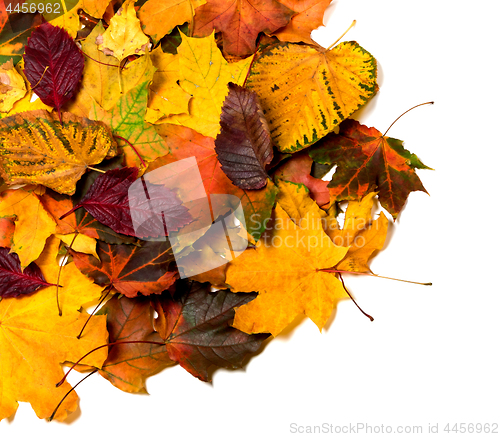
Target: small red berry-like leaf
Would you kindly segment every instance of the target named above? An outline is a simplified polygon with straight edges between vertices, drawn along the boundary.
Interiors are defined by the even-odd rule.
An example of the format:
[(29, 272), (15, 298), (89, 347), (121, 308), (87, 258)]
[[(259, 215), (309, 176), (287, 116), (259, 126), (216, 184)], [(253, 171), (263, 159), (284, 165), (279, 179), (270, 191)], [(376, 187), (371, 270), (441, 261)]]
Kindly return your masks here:
[(35, 29), (28, 41), (23, 59), (25, 63), (24, 72), (33, 90), (40, 98), (44, 104), (54, 107), (59, 111), (63, 104), (72, 97), (83, 74), (84, 62), (84, 57), (77, 45), (65, 30), (46, 22)]
[(22, 271), (18, 255), (14, 253), (9, 253), (9, 249), (0, 247), (0, 298), (15, 297), (21, 295), (33, 293), (41, 287), (52, 285), (46, 282), (41, 271), (37, 265), (33, 263), (29, 265)]

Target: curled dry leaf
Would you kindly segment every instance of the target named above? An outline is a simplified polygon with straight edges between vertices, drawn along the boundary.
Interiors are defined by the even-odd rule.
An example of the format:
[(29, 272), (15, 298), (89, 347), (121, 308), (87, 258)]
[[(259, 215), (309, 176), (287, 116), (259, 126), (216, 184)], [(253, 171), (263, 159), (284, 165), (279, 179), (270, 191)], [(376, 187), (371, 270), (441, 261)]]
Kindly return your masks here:
[[(169, 366), (176, 364), (169, 356), (165, 345), (161, 346), (152, 344), (145, 344), (135, 343), (133, 344), (119, 344), (110, 347), (108, 357), (99, 372), (104, 377), (121, 390), (131, 393), (147, 393), (145, 383), (146, 378)], [(124, 296), (115, 296), (106, 303), (99, 314), (107, 314), (107, 326), (110, 343), (121, 341), (147, 341), (162, 342), (161, 336), (154, 330), (152, 322), (152, 309), (149, 297), (138, 297), (131, 299)]]

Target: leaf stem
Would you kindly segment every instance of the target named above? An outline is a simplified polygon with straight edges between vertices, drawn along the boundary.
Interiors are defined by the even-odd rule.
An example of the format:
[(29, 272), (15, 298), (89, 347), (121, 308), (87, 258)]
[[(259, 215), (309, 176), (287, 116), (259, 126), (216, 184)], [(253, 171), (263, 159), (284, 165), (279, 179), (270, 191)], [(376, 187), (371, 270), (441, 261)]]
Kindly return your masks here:
[(431, 282), (427, 283), (417, 282), (400, 279), (383, 276), (371, 273), (361, 272), (349, 271), (330, 269), (322, 269), (318, 271), (321, 271), (331, 273), (343, 273), (354, 274), (371, 276), (381, 278), (393, 280), (403, 282), (415, 284), (420, 285), (431, 286), (432, 284)]
[(46, 66), (39, 80), (31, 89), (33, 91), (35, 87), (39, 85), (41, 81), (42, 80), (45, 73), (49, 67), (50, 66)]
[(106, 173), (106, 171), (99, 169), (96, 168), (91, 166), (87, 166), (88, 169), (98, 172), (102, 173)]
[(147, 166), (143, 159), (137, 150), (132, 143), (125, 138), (121, 136), (114, 134), (113, 135), (114, 137), (122, 140), (126, 142), (132, 149), (138, 157), (143, 167), (144, 168), (148, 167)]
[(96, 373), (98, 370), (97, 368), (83, 378), (73, 387), (67, 392), (58, 404), (51, 415), (48, 419), (49, 422), (53, 420), (55, 415), (62, 404), (69, 394), (75, 390), (77, 386), (89, 377)]
[(325, 50), (326, 52), (330, 50), (346, 35), (351, 28), (355, 26), (356, 22), (356, 20), (353, 20), (353, 21), (347, 30), (332, 44)]
[(431, 104), (434, 104), (433, 100), (428, 102), (422, 103), (414, 106), (403, 113), (393, 121), (393, 122), (382, 136), (386, 136), (386, 135), (393, 125), (404, 115), (410, 111), (420, 106)]
[(71, 366), (62, 379), (62, 380), (57, 383), (56, 386), (57, 387), (61, 386), (65, 381), (70, 372), (83, 360), (89, 355), (98, 350), (103, 348), (117, 345), (122, 344), (152, 344), (161, 346), (165, 346), (165, 342), (160, 342), (141, 340), (127, 340), (125, 341), (118, 341), (110, 343), (105, 344), (97, 347), (93, 349), (83, 356), (75, 363)]
[(94, 315), (98, 309), (111, 292), (111, 288), (109, 288), (106, 294), (102, 296), (94, 310), (92, 312), (87, 319), (79, 334), (77, 335), (77, 339), (80, 339), (86, 327), (90, 320)]
[(374, 320), (374, 318), (363, 310), (358, 304), (356, 301), (347, 289), (345, 285), (344, 281), (341, 274), (339, 272), (339, 277), (342, 283), (343, 287), (345, 291), (356, 306), (361, 312), (363, 314), (373, 322)]
[(62, 316), (62, 311), (59, 300), (59, 296), (60, 278), (62, 270), (67, 260), (68, 255), (69, 251), (74, 243), (79, 232), (75, 232), (75, 234), (70, 244), (67, 252), (64, 256), (59, 268), (57, 279), (56, 288), (56, 299), (59, 315), (60, 316)]
[(104, 63), (93, 58), (89, 55), (84, 52), (84, 51), (80, 49), (81, 53), (85, 56), (97, 63), (102, 65), (107, 66), (119, 68), (121, 68), (120, 65), (116, 65)]

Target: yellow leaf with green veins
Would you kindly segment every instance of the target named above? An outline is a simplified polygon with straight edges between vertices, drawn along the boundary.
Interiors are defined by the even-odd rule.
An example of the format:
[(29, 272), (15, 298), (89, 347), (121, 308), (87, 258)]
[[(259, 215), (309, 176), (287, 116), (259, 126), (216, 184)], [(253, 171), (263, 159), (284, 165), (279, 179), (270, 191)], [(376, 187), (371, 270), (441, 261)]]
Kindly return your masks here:
[(23, 188), (15, 190), (7, 190), (0, 195), (0, 217), (15, 217), (15, 228), (11, 250), (18, 254), (23, 269), (38, 258), (43, 251), (47, 238), (52, 234), (56, 232), (56, 225), (55, 221), (44, 208), (37, 194), (33, 191), (28, 191)]
[(294, 152), (309, 146), (331, 131), (342, 121), (365, 104), (378, 90), (376, 79), (376, 61), (370, 54), (355, 42), (344, 42), (329, 50), (321, 49), (312, 46), (287, 43), (280, 43), (269, 46), (262, 51), (254, 63), (246, 85), (258, 94), (265, 115), (268, 120), (272, 137), (281, 152)]
[(0, 120), (0, 142), (2, 146), (0, 150), (0, 175), (9, 185), (22, 183), (33, 184), (41, 184), (62, 194), (74, 194), (76, 183), (89, 167), (99, 163), (105, 158), (116, 154), (116, 144), (108, 127), (103, 123), (79, 117), (69, 113), (62, 113), (63, 124), (56, 117), (43, 110), (36, 110), (19, 114)]
[(215, 138), (220, 130), (219, 122), (223, 102), (228, 92), (227, 83), (232, 82), (242, 85), (251, 62), (251, 58), (245, 59), (236, 63), (230, 64), (224, 59), (215, 42), (214, 34), (204, 38), (190, 38), (181, 33), (182, 42), (178, 49), (179, 65), (180, 85), (183, 90), (193, 96), (189, 103), (189, 114), (174, 115), (160, 121), (189, 127), (204, 135)]

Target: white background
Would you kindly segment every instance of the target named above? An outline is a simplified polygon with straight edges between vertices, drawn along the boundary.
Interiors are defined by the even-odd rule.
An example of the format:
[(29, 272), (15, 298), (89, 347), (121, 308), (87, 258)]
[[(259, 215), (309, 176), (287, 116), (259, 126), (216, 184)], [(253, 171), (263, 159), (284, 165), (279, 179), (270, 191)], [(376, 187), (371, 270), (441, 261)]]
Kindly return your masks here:
[[(122, 393), (105, 380), (95, 375), (78, 388), (81, 409), (68, 425), (38, 420), (28, 404), (22, 404), (13, 420), (0, 422), (0, 435), (67, 436), (113, 435), (198, 436), (290, 436), (292, 422), (300, 426), (329, 424), (422, 425), (425, 432), (429, 423), (439, 423), (440, 431), (448, 423), (500, 422), (500, 365), (499, 346), (500, 320), (498, 208), (499, 137), (496, 120), (499, 99), (498, 46), (498, 11), (493, 1), (467, 1), (338, 0), (327, 10), (328, 25), (313, 34), (324, 47), (333, 43), (355, 18), (358, 23), (343, 40), (355, 40), (378, 59), (380, 92), (357, 117), (364, 123), (384, 131), (397, 116), (415, 104), (434, 99), (436, 105), (421, 107), (404, 116), (390, 131), (391, 136), (405, 140), (405, 146), (436, 171), (422, 170), (418, 173), (430, 194), (411, 193), (407, 206), (393, 228), (389, 246), (372, 261), (372, 270), (382, 275), (435, 283), (431, 288), (375, 278), (348, 277), (348, 284), (361, 306), (376, 319), (372, 324), (348, 300), (340, 303), (336, 317), (321, 334), (310, 320), (303, 320), (267, 345), (242, 371), (216, 371), (212, 385), (200, 382), (177, 365), (148, 380), (149, 396)], [(82, 375), (75, 373), (69, 382), (75, 383)]]

